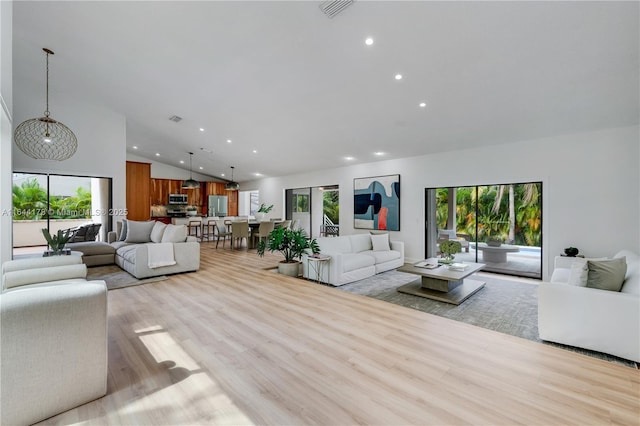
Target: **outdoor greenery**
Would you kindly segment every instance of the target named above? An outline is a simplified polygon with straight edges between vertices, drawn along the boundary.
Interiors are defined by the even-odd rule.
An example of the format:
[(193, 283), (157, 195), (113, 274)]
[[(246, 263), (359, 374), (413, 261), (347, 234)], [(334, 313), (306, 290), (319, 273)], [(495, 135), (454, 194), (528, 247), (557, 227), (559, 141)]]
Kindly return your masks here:
[(36, 179), (27, 179), (19, 185), (14, 184), (12, 190), (13, 216), (13, 220), (39, 220), (48, 218), (53, 219), (79, 219), (91, 217), (91, 192), (83, 187), (77, 187), (75, 196), (51, 196), (48, 204), (47, 201), (47, 193), (46, 189), (41, 187), (39, 183)]
[[(512, 244), (541, 247), (541, 225), (542, 221), (541, 202), (541, 188), (539, 183), (520, 184), (467, 187), (456, 187), (456, 232), (469, 234), (472, 240), (476, 240), (476, 225), (477, 227), (477, 241), (486, 241), (490, 236)], [(447, 224), (448, 212), (448, 188), (437, 188), (436, 193), (436, 218), (439, 229), (453, 229)]]
[(335, 224), (339, 224), (339, 191), (323, 191), (323, 213)]

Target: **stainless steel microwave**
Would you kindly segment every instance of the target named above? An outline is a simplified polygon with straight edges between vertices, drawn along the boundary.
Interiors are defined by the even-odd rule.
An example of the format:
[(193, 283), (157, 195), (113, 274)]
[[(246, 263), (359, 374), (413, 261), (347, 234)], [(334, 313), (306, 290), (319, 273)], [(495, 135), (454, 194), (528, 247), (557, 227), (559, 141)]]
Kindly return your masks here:
[(169, 194), (169, 198), (168, 203), (171, 205), (184, 205), (188, 204), (188, 199), (186, 194)]

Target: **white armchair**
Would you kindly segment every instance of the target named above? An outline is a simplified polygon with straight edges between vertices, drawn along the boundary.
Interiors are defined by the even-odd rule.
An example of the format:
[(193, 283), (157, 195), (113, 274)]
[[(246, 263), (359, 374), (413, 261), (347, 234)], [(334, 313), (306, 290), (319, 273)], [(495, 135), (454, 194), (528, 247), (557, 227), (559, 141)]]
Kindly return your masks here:
[(640, 259), (637, 254), (625, 250), (616, 254), (614, 258), (626, 256), (627, 271), (622, 289), (618, 292), (585, 287), (569, 284), (572, 264), (576, 258), (556, 257), (555, 268), (550, 282), (540, 282), (538, 289), (538, 325), (540, 339), (611, 354), (626, 359), (640, 362)]
[(3, 290), (0, 294), (0, 425), (21, 425), (32, 424), (103, 396), (107, 389), (107, 289), (104, 281), (86, 281), (86, 266), (78, 263), (82, 258), (74, 256), (58, 256), (50, 258), (28, 259), (6, 262), (2, 267)]

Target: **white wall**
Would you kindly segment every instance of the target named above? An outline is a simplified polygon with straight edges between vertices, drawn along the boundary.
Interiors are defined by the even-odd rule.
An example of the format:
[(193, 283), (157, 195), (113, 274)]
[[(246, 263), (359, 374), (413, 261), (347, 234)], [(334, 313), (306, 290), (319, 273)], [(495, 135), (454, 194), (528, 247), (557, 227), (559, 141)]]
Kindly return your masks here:
[[(151, 163), (151, 178), (164, 179), (185, 180), (190, 177), (190, 173), (188, 169), (188, 165), (186, 165), (187, 169), (182, 169), (174, 166), (168, 165), (158, 161), (154, 161), (147, 158), (128, 153), (126, 155), (126, 160), (147, 163)], [(205, 175), (192, 171), (193, 179), (200, 182), (207, 181), (213, 181), (222, 182), (208, 175)]]
[(13, 104), (12, 95), (12, 1), (0, 1), (0, 8), (0, 264), (12, 258), (12, 225), (11, 212), (12, 200), (11, 196), (12, 190), (12, 117)]
[[(68, 126), (78, 138), (78, 148), (74, 156), (67, 160), (61, 161), (36, 160), (27, 156), (16, 146), (13, 150), (13, 170), (19, 172), (35, 172), (112, 178), (113, 198), (113, 207), (116, 211), (126, 209), (126, 124), (125, 117), (108, 109), (84, 102), (77, 99), (72, 99), (63, 94), (55, 94), (55, 102), (50, 104), (51, 116)], [(14, 123), (20, 123), (25, 120), (41, 116), (43, 112), (42, 93), (15, 92), (16, 98), (14, 108)], [(27, 102), (30, 98), (34, 102)], [(21, 89), (28, 91), (32, 89)]]
[(357, 165), (303, 174), (242, 183), (243, 190), (258, 189), (262, 199), (275, 203), (273, 216), (283, 215), (282, 189), (338, 184), (340, 188), (340, 216), (341, 236), (366, 231), (353, 229), (353, 178), (401, 173), (401, 231), (392, 233), (392, 239), (405, 241), (407, 261), (420, 260), (424, 255), (424, 188), (536, 181), (543, 181), (543, 274), (546, 278), (555, 255), (562, 253), (564, 247), (576, 245), (587, 256), (611, 256), (624, 247), (640, 253), (640, 134), (638, 126), (575, 134), (496, 146)]

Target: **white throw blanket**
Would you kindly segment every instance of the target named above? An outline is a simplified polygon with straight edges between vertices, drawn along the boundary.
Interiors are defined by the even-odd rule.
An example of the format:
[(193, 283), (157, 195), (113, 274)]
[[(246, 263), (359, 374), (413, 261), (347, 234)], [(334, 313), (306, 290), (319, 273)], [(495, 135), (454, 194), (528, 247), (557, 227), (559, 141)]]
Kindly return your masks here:
[(148, 268), (156, 268), (166, 266), (175, 265), (176, 263), (174, 256), (174, 252), (173, 243), (149, 243), (151, 244), (146, 244), (148, 248)]

